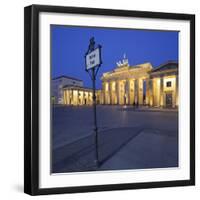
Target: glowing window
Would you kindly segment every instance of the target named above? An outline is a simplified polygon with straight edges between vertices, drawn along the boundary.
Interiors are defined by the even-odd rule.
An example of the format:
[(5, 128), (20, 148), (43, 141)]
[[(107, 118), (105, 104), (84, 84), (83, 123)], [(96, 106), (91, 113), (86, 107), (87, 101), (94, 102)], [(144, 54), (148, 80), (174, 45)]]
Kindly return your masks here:
[(166, 83), (166, 87), (171, 87), (171, 81), (167, 81)]

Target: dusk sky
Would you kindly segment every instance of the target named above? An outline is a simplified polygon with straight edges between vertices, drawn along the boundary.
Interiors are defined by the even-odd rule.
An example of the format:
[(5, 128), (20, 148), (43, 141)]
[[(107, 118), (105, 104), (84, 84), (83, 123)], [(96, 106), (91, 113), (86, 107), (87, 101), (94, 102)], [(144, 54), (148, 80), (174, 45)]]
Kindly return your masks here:
[(129, 61), (129, 65), (131, 66), (144, 63), (149, 61), (154, 67), (158, 67), (161, 64), (169, 60), (178, 61), (178, 32), (162, 31), (154, 31), (127, 29), (96, 28), (86, 27), (81, 27), (63, 26), (51, 25), (51, 40), (52, 78), (62, 75), (71, 76), (83, 80), (84, 86), (91, 87), (91, 80), (88, 74), (85, 70), (85, 63), (84, 56), (88, 48), (90, 38), (94, 36), (96, 44), (102, 44), (102, 64), (99, 70), (96, 85), (99, 90), (101, 87), (101, 82), (100, 78), (104, 72), (112, 71), (116, 66), (116, 62), (123, 59), (123, 55), (125, 54)]

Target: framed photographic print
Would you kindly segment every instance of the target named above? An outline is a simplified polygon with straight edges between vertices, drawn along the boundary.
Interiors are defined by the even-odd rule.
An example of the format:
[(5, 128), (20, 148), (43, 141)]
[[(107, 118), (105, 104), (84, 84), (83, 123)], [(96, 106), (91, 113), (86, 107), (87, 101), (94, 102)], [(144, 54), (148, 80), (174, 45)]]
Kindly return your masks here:
[(25, 26), (24, 30), (25, 40), (25, 116), (24, 123), (25, 127), (24, 136), (24, 192), (32, 195), (116, 190), (195, 185), (195, 16), (190, 14), (182, 14), (150, 12), (55, 6), (33, 5), (25, 8)]

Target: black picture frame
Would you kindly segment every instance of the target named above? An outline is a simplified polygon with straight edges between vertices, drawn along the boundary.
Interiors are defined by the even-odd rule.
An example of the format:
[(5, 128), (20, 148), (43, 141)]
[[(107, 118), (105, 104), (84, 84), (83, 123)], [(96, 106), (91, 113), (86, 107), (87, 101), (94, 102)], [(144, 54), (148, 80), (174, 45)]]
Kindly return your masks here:
[[(189, 14), (182, 14), (168, 13), (154, 12), (132, 11), (122, 10), (100, 9), (92, 8), (70, 7), (39, 5), (32, 5), (24, 8), (24, 14), (24, 91), (24, 192), (31, 195), (41, 195), (52, 194), (67, 193), (88, 192), (101, 191), (118, 190), (135, 189), (150, 188), (165, 187), (180, 186), (195, 185), (195, 15)], [(190, 24), (190, 99), (190, 172), (190, 180), (185, 180), (154, 182), (137, 183), (100, 185), (73, 187), (39, 188), (39, 89), (40, 85), (39, 80), (39, 12), (60, 13), (87, 14), (93, 15), (114, 16), (133, 17), (178, 20), (188, 20)]]

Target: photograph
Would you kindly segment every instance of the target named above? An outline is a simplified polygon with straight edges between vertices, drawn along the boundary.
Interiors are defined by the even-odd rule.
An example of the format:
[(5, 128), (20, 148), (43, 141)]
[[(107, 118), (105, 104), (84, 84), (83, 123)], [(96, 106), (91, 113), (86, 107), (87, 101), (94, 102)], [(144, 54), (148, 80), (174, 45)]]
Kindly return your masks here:
[(195, 16), (191, 14), (185, 14), (141, 11), (40, 5), (32, 5), (25, 8), (25, 50), (24, 55), (25, 85), (24, 106), (26, 123), (24, 129), (24, 177), (25, 193), (33, 195), (87, 192), (182, 186), (195, 185), (195, 179), (195, 56)]
[(66, 173), (100, 171), (127, 170), (135, 170), (167, 168), (179, 168), (179, 132), (178, 128), (179, 104), (179, 31), (144, 29), (118, 28), (62, 25), (51, 24), (50, 31), (51, 93), (50, 100), (51, 120), (50, 124), (51, 128), (51, 173)]

